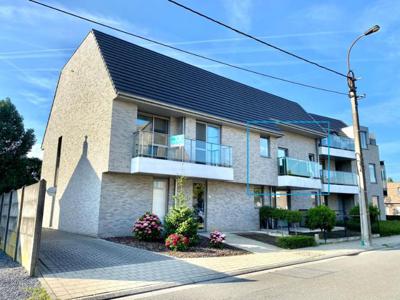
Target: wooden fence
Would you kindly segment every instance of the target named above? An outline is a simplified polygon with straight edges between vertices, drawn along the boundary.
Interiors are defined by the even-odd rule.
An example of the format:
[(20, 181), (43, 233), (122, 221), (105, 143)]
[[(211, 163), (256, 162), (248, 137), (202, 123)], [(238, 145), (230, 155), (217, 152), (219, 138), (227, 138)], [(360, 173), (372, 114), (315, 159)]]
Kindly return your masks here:
[(22, 265), (28, 272), (30, 276), (34, 276), (36, 265), (38, 258), (42, 224), (45, 194), (46, 190), (46, 181), (42, 180), (39, 182), (30, 186), (26, 186), (18, 190), (5, 193), (0, 196), (0, 249)]

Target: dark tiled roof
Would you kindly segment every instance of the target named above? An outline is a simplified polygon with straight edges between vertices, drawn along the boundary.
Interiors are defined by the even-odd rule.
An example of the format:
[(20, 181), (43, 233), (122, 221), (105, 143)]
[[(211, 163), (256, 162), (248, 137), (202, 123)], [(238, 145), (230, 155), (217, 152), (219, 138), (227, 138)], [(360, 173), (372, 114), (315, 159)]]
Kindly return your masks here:
[[(336, 132), (340, 132), (342, 128), (347, 127), (349, 126), (341, 120), (328, 117), (320, 115), (310, 113), (310, 114), (316, 121), (320, 121), (329, 122), (329, 126), (330, 130)], [(320, 125), (327, 129), (328, 127), (328, 123), (320, 123)]]
[[(98, 31), (93, 31), (117, 92), (121, 92), (152, 99), (168, 104), (219, 117), (245, 123), (249, 121), (260, 120), (304, 121), (309, 123), (297, 125), (308, 129), (323, 132), (322, 128), (317, 124), (299, 104), (229, 79), (172, 58)], [(279, 130), (275, 124), (259, 124), (269, 129)]]

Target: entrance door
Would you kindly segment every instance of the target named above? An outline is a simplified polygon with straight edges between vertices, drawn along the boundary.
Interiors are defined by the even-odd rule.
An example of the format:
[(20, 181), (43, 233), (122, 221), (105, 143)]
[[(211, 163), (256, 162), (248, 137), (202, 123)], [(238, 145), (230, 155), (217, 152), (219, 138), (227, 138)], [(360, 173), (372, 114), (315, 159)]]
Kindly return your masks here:
[(166, 214), (167, 206), (168, 183), (168, 179), (155, 179), (153, 182), (153, 197), (152, 212), (157, 215), (160, 219), (162, 221), (163, 221)]
[(204, 182), (196, 182), (198, 183), (193, 183), (193, 200), (192, 202), (194, 211), (197, 217), (197, 218), (199, 225), (199, 230), (205, 230), (206, 218), (206, 201), (207, 197), (206, 192), (206, 183)]

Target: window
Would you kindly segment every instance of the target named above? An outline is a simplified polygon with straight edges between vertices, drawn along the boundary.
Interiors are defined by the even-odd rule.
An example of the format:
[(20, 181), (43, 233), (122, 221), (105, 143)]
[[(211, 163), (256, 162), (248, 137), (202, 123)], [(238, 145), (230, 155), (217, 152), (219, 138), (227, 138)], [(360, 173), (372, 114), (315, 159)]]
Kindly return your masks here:
[(263, 157), (268, 157), (270, 156), (269, 147), (269, 138), (264, 137), (260, 137), (260, 155)]
[(288, 149), (284, 148), (278, 148), (278, 158), (287, 157), (288, 155)]
[(400, 187), (398, 187), (397, 190), (397, 194), (400, 195)]
[(258, 208), (262, 206), (263, 206), (263, 187), (261, 186), (255, 186), (253, 190), (254, 192), (254, 205), (257, 209)]
[(315, 155), (313, 153), (309, 153), (309, 161), (315, 162)]
[(379, 208), (379, 196), (372, 196), (372, 205), (378, 208)]
[(360, 131), (360, 136), (361, 146), (363, 149), (367, 149), (367, 132), (364, 131)]
[(369, 164), (369, 169), (370, 183), (377, 183), (375, 168), (375, 164)]

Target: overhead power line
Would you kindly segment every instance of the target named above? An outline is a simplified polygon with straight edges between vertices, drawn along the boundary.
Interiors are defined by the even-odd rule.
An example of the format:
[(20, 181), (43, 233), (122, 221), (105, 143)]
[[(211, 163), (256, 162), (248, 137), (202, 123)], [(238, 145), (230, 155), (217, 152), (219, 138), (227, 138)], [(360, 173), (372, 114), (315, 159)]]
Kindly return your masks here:
[(112, 30), (126, 34), (146, 41), (155, 44), (184, 53), (196, 57), (210, 61), (233, 68), (255, 74), (261, 76), (296, 85), (313, 89), (347, 96), (347, 93), (320, 87), (299, 82), (271, 75), (246, 68), (219, 60), (207, 57), (203, 55), (178, 48), (168, 44), (161, 42), (133, 33), (127, 31), (113, 26), (108, 25), (87, 17), (81, 16), (75, 13), (46, 4), (40, 2), (35, 0), (28, 0), (34, 3), (45, 7), (74, 17)]
[(233, 31), (256, 41), (267, 46), (279, 51), (296, 58), (308, 63), (325, 70), (333, 73), (340, 76), (347, 78), (347, 75), (330, 68), (324, 66), (318, 63), (305, 58), (274, 45), (254, 36), (244, 32), (238, 29), (233, 27), (213, 18), (193, 9), (178, 2), (173, 0), (167, 0), (170, 2), (184, 9), (204, 18), (210, 21), (220, 25)]

